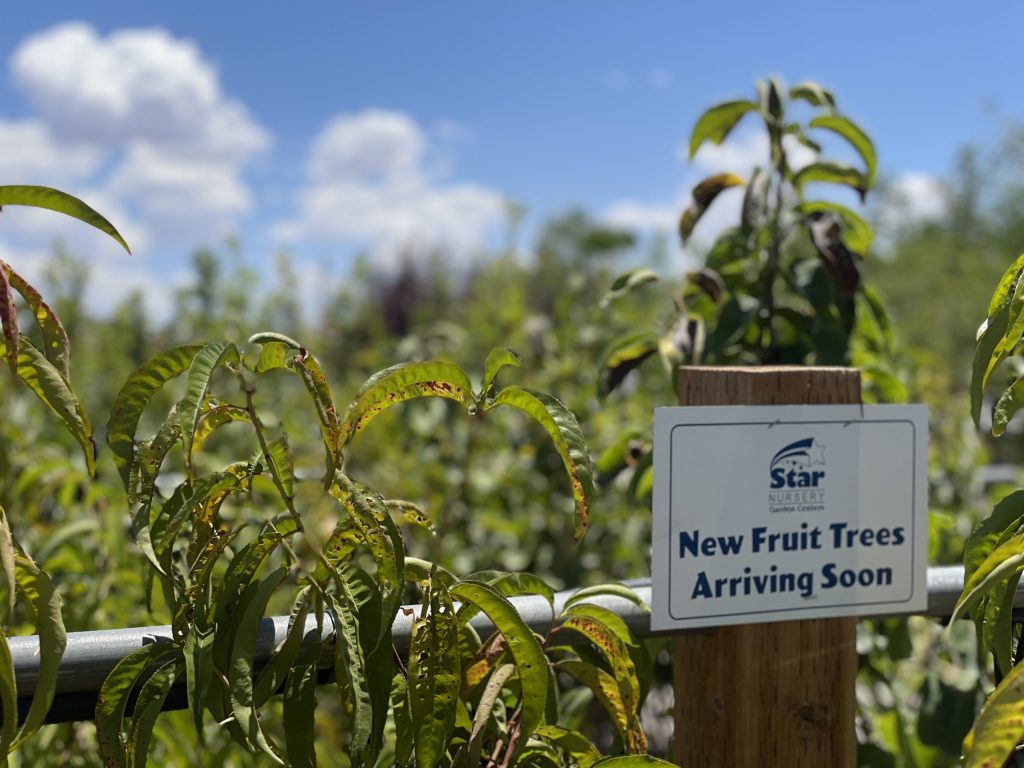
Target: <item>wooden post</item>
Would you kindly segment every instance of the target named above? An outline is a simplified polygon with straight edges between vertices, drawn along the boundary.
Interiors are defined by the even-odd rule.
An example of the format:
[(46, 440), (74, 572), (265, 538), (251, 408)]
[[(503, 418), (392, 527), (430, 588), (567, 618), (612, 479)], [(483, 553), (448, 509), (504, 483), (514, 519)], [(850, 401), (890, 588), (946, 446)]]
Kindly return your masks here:
[[(722, 768), (756, 766), (853, 768), (856, 754), (855, 722), (856, 619), (835, 618), (735, 626), (673, 637), (675, 761), (686, 768)], [(680, 369), (678, 394), (680, 405), (860, 404), (860, 372), (852, 368), (766, 367), (736, 368), (686, 367)]]

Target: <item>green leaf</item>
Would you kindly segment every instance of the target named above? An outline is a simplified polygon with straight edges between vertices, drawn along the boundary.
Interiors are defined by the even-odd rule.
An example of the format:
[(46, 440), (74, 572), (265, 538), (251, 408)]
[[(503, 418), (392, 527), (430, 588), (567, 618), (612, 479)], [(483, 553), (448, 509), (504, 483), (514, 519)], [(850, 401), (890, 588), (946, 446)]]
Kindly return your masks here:
[(194, 624), (189, 627), (185, 640), (183, 651), (185, 662), (187, 699), (197, 733), (202, 737), (203, 731), (203, 713), (214, 671), (212, 656), (215, 629), (200, 627)]
[(6, 263), (0, 260), (0, 266), (11, 286), (19, 292), (32, 312), (42, 335), (43, 345), (42, 351), (45, 356), (61, 374), (66, 381), (70, 382), (69, 362), (70, 346), (66, 332), (59, 319), (49, 305), (43, 301), (40, 293)]
[(691, 134), (689, 145), (689, 158), (692, 160), (700, 146), (706, 141), (710, 141), (715, 144), (721, 144), (742, 117), (749, 112), (758, 110), (757, 105), (752, 102), (744, 100), (739, 100), (720, 103), (710, 108), (699, 118)]
[(232, 712), (236, 721), (252, 746), (258, 748), (276, 762), (283, 764), (263, 732), (254, 703), (253, 686), (253, 660), (259, 625), (270, 599), (288, 574), (288, 568), (282, 567), (270, 574), (258, 583), (247, 600), (234, 626), (228, 673), (229, 692)]
[(107, 438), (117, 467), (126, 489), (130, 487), (130, 475), (136, 453), (135, 436), (142, 413), (153, 397), (166, 382), (187, 370), (201, 346), (182, 346), (164, 352), (148, 361), (132, 374), (116, 396), (107, 425)]
[(958, 600), (950, 620), (950, 624), (973, 609), (979, 600), (1000, 582), (1024, 570), (1024, 532), (1011, 537), (993, 550), (990, 554), (965, 581), (962, 593)]
[(649, 433), (634, 429), (629, 429), (619, 434), (613, 443), (601, 453), (595, 464), (597, 483), (603, 487), (612, 481), (617, 476), (628, 467), (634, 466), (636, 461), (643, 452), (650, 449), (650, 438)]
[(530, 415), (546, 430), (562, 460), (571, 481), (575, 507), (576, 521), (574, 538), (578, 542), (586, 532), (589, 516), (590, 497), (593, 492), (593, 466), (580, 427), (574, 415), (559, 400), (548, 394), (511, 385), (500, 391), (489, 408), (507, 404)]
[(600, 752), (582, 733), (551, 724), (547, 724), (539, 727), (535, 733), (536, 736), (558, 747), (581, 768), (590, 768), (602, 757)]
[(494, 588), (481, 582), (463, 581), (451, 588), (452, 598), (475, 605), (489, 617), (503, 637), (515, 663), (519, 676), (522, 692), (520, 733), (524, 741), (543, 722), (548, 690), (547, 662), (540, 644), (513, 606)]
[(19, 323), (13, 294), (8, 279), (6, 270), (0, 268), (0, 326), (2, 330), (4, 342), (3, 346), (5, 358), (12, 373), (17, 375), (17, 364), (19, 336)]
[(1002, 394), (996, 404), (993, 415), (992, 434), (999, 437), (1004, 433), (1008, 423), (1024, 404), (1024, 377), (1014, 381)]
[(294, 484), (295, 478), (293, 456), (286, 437), (283, 433), (268, 444), (268, 452), (265, 456), (272, 474), (289, 501), (294, 493)]
[(965, 579), (969, 579), (978, 568), (989, 556), (997, 546), (1014, 534), (1024, 520), (1024, 490), (1018, 490), (1003, 498), (994, 508), (990, 516), (978, 524), (968, 538), (965, 544), (963, 560), (965, 571)]
[(522, 363), (522, 357), (516, 352), (510, 349), (497, 347), (491, 350), (488, 355), (485, 364), (485, 372), (481, 392), (481, 399), (486, 397), (494, 385), (495, 380), (501, 369), (507, 366), (519, 367)]
[(869, 224), (859, 215), (847, 207), (840, 204), (826, 201), (801, 202), (793, 209), (799, 214), (805, 217), (813, 213), (823, 213), (832, 212), (839, 216), (843, 224), (843, 238), (851, 250), (861, 254), (867, 253), (873, 240), (873, 233)]
[(400, 767), (408, 764), (412, 754), (414, 739), (414, 731), (410, 711), (406, 677), (402, 674), (396, 674), (393, 678), (390, 698), (395, 726), (395, 761)]
[(112, 768), (121, 768), (126, 765), (127, 756), (121, 733), (125, 710), (132, 692), (144, 674), (156, 664), (170, 657), (180, 654), (180, 648), (170, 641), (156, 641), (136, 649), (125, 656), (116, 664), (102, 684), (98, 695), (95, 714), (96, 733), (100, 755), (106, 765)]
[(275, 650), (267, 663), (261, 671), (254, 687), (253, 699), (255, 708), (261, 707), (280, 689), (300, 653), (305, 632), (306, 619), (309, 613), (311, 587), (307, 586), (301, 589), (293, 602), (285, 638)]
[(385, 499), (385, 504), (394, 517), (396, 515), (405, 523), (432, 531), (434, 530), (433, 524), (426, 512), (420, 505), (414, 502), (402, 499)]
[(206, 441), (216, 429), (227, 424), (251, 420), (248, 411), (244, 408), (229, 404), (223, 404), (203, 411), (200, 415), (193, 437), (193, 453), (199, 452)]
[[(251, 581), (262, 564), (276, 549), (284, 539), (294, 534), (298, 529), (298, 523), (294, 518), (288, 517), (269, 524), (255, 540), (245, 546), (231, 561), (221, 580), (221, 586), (207, 623), (211, 625), (234, 626), (233, 616), (237, 608), (237, 598)], [(218, 640), (227, 633), (223, 632), (218, 635)], [(220, 664), (220, 668), (225, 669), (228, 664)], [(230, 637), (224, 637), (224, 641), (230, 641)]]
[(485, 728), (491, 717), (495, 703), (505, 685), (515, 672), (515, 664), (503, 664), (496, 668), (491, 675), (478, 703), (474, 718), (468, 746), (468, 765), (480, 765), (481, 750), (486, 732)]
[(971, 412), (975, 425), (979, 425), (985, 387), (991, 374), (998, 362), (996, 351), (1004, 339), (1009, 323), (1010, 303), (1006, 302), (988, 320), (977, 340), (973, 362), (970, 388), (971, 400)]
[(634, 664), (629, 654), (626, 643), (617, 636), (614, 630), (592, 616), (579, 613), (584, 607), (581, 603), (569, 610), (574, 613), (557, 628), (561, 630), (572, 630), (582, 635), (590, 641), (607, 661), (617, 682), (623, 707), (627, 716), (627, 737), (623, 739), (629, 752), (641, 751), (645, 746), (642, 742), (643, 734), (638, 721), (637, 713), (640, 703), (640, 688)]
[[(17, 583), (15, 566), (16, 552), (13, 538), (5, 510), (0, 505), (0, 628), (8, 626), (15, 608), (17, 588)], [(7, 754), (1, 750), (0, 754)]]
[(834, 98), (831, 92), (825, 89), (817, 83), (810, 81), (804, 81), (792, 87), (789, 92), (790, 99), (797, 100), (801, 99), (814, 106), (831, 108), (835, 108), (835, 103)]
[(1014, 750), (1024, 734), (1024, 665), (1018, 664), (1003, 679), (991, 694), (978, 715), (972, 729), (963, 742), (963, 764), (965, 768), (995, 768), (1004, 764)]
[(415, 744), (415, 763), (418, 768), (433, 768), (443, 759), (455, 720), (455, 708), (461, 706), (459, 695), (460, 666), (458, 633), (453, 606), (446, 590), (435, 585), (431, 592), (428, 615), (414, 620), (409, 653), (408, 680), (408, 698)]
[(350, 583), (344, 576), (335, 580), (339, 588), (339, 595), (327, 595), (335, 622), (335, 642), (334, 647), (335, 675), (343, 696), (347, 701), (352, 713), (351, 720), (352, 729), (350, 747), (352, 753), (359, 753), (368, 746), (371, 735), (374, 713), (368, 681), (366, 652), (374, 648), (364, 648), (360, 640), (359, 606)]
[(1021, 254), (1010, 266), (1001, 277), (991, 298), (987, 315), (992, 316), (1008, 302), (1011, 295), (1020, 278), (1022, 270), (1024, 270), (1024, 254)]
[(797, 189), (801, 191), (805, 184), (819, 182), (842, 184), (854, 188), (863, 198), (870, 185), (866, 176), (861, 172), (853, 168), (829, 161), (822, 161), (809, 164), (800, 169), (794, 176), (792, 182)]
[(460, 367), (451, 363), (436, 361), (417, 363), (403, 363), (381, 371), (371, 377), (360, 389), (350, 405), (340, 428), (342, 446), (346, 444), (357, 434), (377, 415), (393, 405), (417, 397), (432, 396), (455, 400), (468, 408), (476, 405), (469, 379)]
[(301, 652), (297, 663), (287, 678), (283, 698), (283, 720), (288, 764), (297, 768), (316, 768), (317, 764), (315, 749), (316, 734), (315, 723), (316, 693), (318, 664), (321, 654), (321, 628), (318, 624), (317, 630), (311, 642)]
[(652, 332), (639, 332), (613, 340), (605, 350), (602, 356), (602, 368), (598, 390), (599, 396), (605, 397), (617, 388), (629, 373), (658, 351), (659, 338)]
[(645, 285), (660, 280), (659, 276), (652, 270), (645, 268), (633, 268), (619, 275), (613, 282), (608, 291), (601, 300), (600, 305), (603, 309), (616, 300)]
[(692, 194), (694, 203), (685, 210), (679, 222), (678, 229), (681, 241), (685, 244), (703, 215), (720, 193), (729, 188), (744, 185), (745, 181), (740, 177), (731, 173), (725, 173), (712, 176), (703, 180), (694, 187)]
[(267, 345), (276, 343), (297, 350), (302, 348), (299, 342), (290, 337), (280, 333), (274, 332), (259, 332), (251, 336), (247, 341), (248, 344), (254, 344)]
[(877, 160), (874, 146), (869, 136), (858, 126), (847, 118), (833, 114), (816, 117), (809, 122), (810, 127), (819, 128), (831, 131), (842, 137), (852, 145), (865, 163), (867, 186), (873, 186), (876, 174)]
[(630, 755), (604, 758), (593, 764), (594, 768), (646, 768), (650, 766), (675, 766), (675, 764), (647, 755)]
[(79, 199), (55, 189), (40, 186), (12, 185), (10, 186), (0, 186), (0, 208), (6, 205), (21, 205), (52, 210), (80, 220), (109, 235), (130, 254), (130, 249), (125, 241), (109, 221)]
[(564, 659), (556, 663), (557, 669), (570, 675), (590, 689), (609, 715), (624, 744), (629, 745), (634, 741), (633, 726), (633, 713), (629, 712), (623, 703), (620, 686), (612, 676), (597, 666), (580, 660)]
[(650, 608), (639, 596), (635, 591), (624, 585), (611, 583), (582, 588), (577, 590), (567, 599), (563, 610), (567, 610), (576, 604), (597, 596), (612, 596), (624, 599), (649, 612)]
[(624, 620), (611, 610), (589, 602), (577, 602), (573, 606), (565, 608), (562, 612), (561, 617), (580, 617), (589, 619), (598, 623), (613, 634), (622, 644), (621, 650), (626, 651), (627, 646), (635, 646), (639, 644), (632, 634)]
[(15, 575), (19, 589), (26, 600), (34, 618), (39, 639), (39, 663), (35, 690), (29, 710), (23, 721), (14, 748), (25, 742), (43, 723), (55, 696), (59, 666), (65, 649), (67, 638), (61, 612), (61, 599), (49, 576), (26, 557), (17, 554), (15, 558)]
[[(383, 611), (377, 633), (377, 642), (390, 639), (390, 629), (393, 618), (400, 606), (404, 581), (404, 547), (400, 534), (382, 498), (369, 487), (350, 479), (339, 471), (330, 489), (330, 494), (340, 501), (358, 530), (362, 540), (366, 543), (377, 565), (377, 579), (383, 604)], [(335, 551), (330, 540), (323, 553), (329, 562), (341, 549)], [(324, 572), (321, 562), (315, 573), (316, 578), (322, 579)]]
[(404, 559), (405, 567), (404, 578), (409, 581), (425, 585), (432, 581), (436, 581), (446, 588), (453, 586), (458, 580), (456, 576), (442, 566), (417, 558), (407, 557)]
[[(89, 476), (95, 475), (95, 445), (90, 423), (81, 403), (62, 374), (26, 337), (20, 336), (18, 345), (17, 374), (22, 380), (62, 422), (69, 432), (82, 447)], [(6, 348), (0, 345), (0, 357), (7, 359)]]
[(222, 341), (209, 342), (195, 355), (188, 370), (185, 394), (176, 407), (177, 414), (176, 423), (181, 427), (186, 459), (191, 456), (194, 437), (213, 374), (217, 368), (239, 363), (239, 353), (234, 344)]
[(154, 726), (174, 683), (185, 667), (179, 660), (166, 664), (158, 669), (143, 685), (134, 706), (132, 720), (127, 740), (128, 766), (143, 768), (148, 765), (148, 750)]
[[(3, 712), (16, 713), (18, 709), (17, 704), (17, 691), (14, 665), (6, 635), (0, 631), (0, 706)], [(6, 763), (6, 758), (10, 751), (18, 732), (18, 717), (3, 717), (0, 721), (0, 762)]]

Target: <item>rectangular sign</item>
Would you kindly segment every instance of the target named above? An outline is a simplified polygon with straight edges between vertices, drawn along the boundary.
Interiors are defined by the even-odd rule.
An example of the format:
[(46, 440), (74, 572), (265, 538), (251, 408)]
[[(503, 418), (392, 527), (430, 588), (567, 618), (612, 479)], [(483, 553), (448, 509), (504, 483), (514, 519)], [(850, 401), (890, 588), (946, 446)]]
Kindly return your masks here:
[(728, 406), (656, 408), (655, 413), (652, 580), (652, 629), (663, 630), (840, 616), (922, 612), (927, 606), (927, 408), (923, 406), (826, 405), (822, 406)]

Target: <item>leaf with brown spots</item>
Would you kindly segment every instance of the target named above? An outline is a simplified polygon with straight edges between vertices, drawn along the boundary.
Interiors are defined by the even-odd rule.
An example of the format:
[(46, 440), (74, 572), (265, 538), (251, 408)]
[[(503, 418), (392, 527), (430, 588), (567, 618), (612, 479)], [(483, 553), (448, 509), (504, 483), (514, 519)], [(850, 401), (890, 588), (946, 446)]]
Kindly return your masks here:
[(542, 649), (535, 636), (509, 601), (490, 585), (474, 581), (462, 581), (451, 589), (452, 597), (465, 603), (470, 603), (484, 612), (502, 635), (514, 661), (519, 678), (522, 692), (520, 734), (524, 742), (542, 722), (543, 724), (548, 692), (548, 665)]
[[(39, 292), (8, 265), (0, 260), (0, 268), (12, 288), (19, 292), (34, 315), (42, 335), (44, 356), (59, 370), (66, 381), (70, 382), (69, 362), (70, 346), (66, 332), (57, 316), (49, 305), (44, 302)], [(0, 290), (3, 290), (3, 278), (0, 278)]]
[(415, 764), (423, 768), (434, 768), (444, 757), (455, 720), (455, 708), (463, 705), (459, 699), (459, 655), (458, 632), (451, 598), (443, 588), (436, 586), (432, 589), (428, 615), (414, 620), (409, 653), (408, 680), (408, 699), (415, 739)]
[(1024, 736), (1024, 665), (1018, 664), (1003, 679), (989, 697), (978, 716), (972, 729), (963, 742), (963, 764), (965, 768), (998, 768), (1004, 764)]
[(454, 364), (441, 361), (432, 361), (400, 364), (379, 372), (370, 378), (360, 389), (348, 409), (341, 427), (341, 448), (345, 445), (377, 415), (392, 406), (410, 399), (420, 397), (440, 397), (457, 401), (468, 409), (477, 405), (470, 381), (463, 369)]
[(585, 535), (588, 526), (590, 499), (594, 490), (592, 461), (579, 424), (572, 412), (556, 398), (545, 393), (513, 386), (500, 391), (488, 409), (504, 405), (513, 407), (531, 416), (545, 429), (562, 459), (572, 484), (576, 518), (574, 537), (577, 542)]

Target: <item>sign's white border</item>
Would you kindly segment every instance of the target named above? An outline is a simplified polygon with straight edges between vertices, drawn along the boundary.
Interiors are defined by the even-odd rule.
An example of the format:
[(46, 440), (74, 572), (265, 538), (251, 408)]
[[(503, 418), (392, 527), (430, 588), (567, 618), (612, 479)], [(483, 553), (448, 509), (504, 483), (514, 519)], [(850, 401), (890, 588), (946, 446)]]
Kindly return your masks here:
[[(664, 630), (857, 615), (909, 614), (925, 610), (927, 606), (927, 466), (928, 428), (927, 407), (918, 405), (884, 406), (821, 405), (817, 406), (720, 406), (659, 408), (655, 410), (654, 427), (655, 436), (652, 551), (652, 630)], [(854, 423), (864, 426), (875, 424), (906, 424), (910, 432), (912, 455), (905, 458), (911, 477), (911, 509), (893, 510), (893, 518), (906, 519), (911, 529), (909, 547), (912, 560), (905, 589), (897, 600), (856, 599), (824, 605), (811, 602), (797, 607), (772, 608), (770, 597), (765, 597), (755, 610), (725, 611), (712, 600), (699, 606), (685, 616), (673, 615), (670, 607), (673, 582), (673, 493), (686, 491), (674, 488), (672, 433), (679, 428), (749, 427), (757, 431), (782, 425), (800, 426), (849, 425)], [(705, 520), (701, 517), (716, 514), (716, 510), (687, 509), (688, 525), (700, 526)]]

